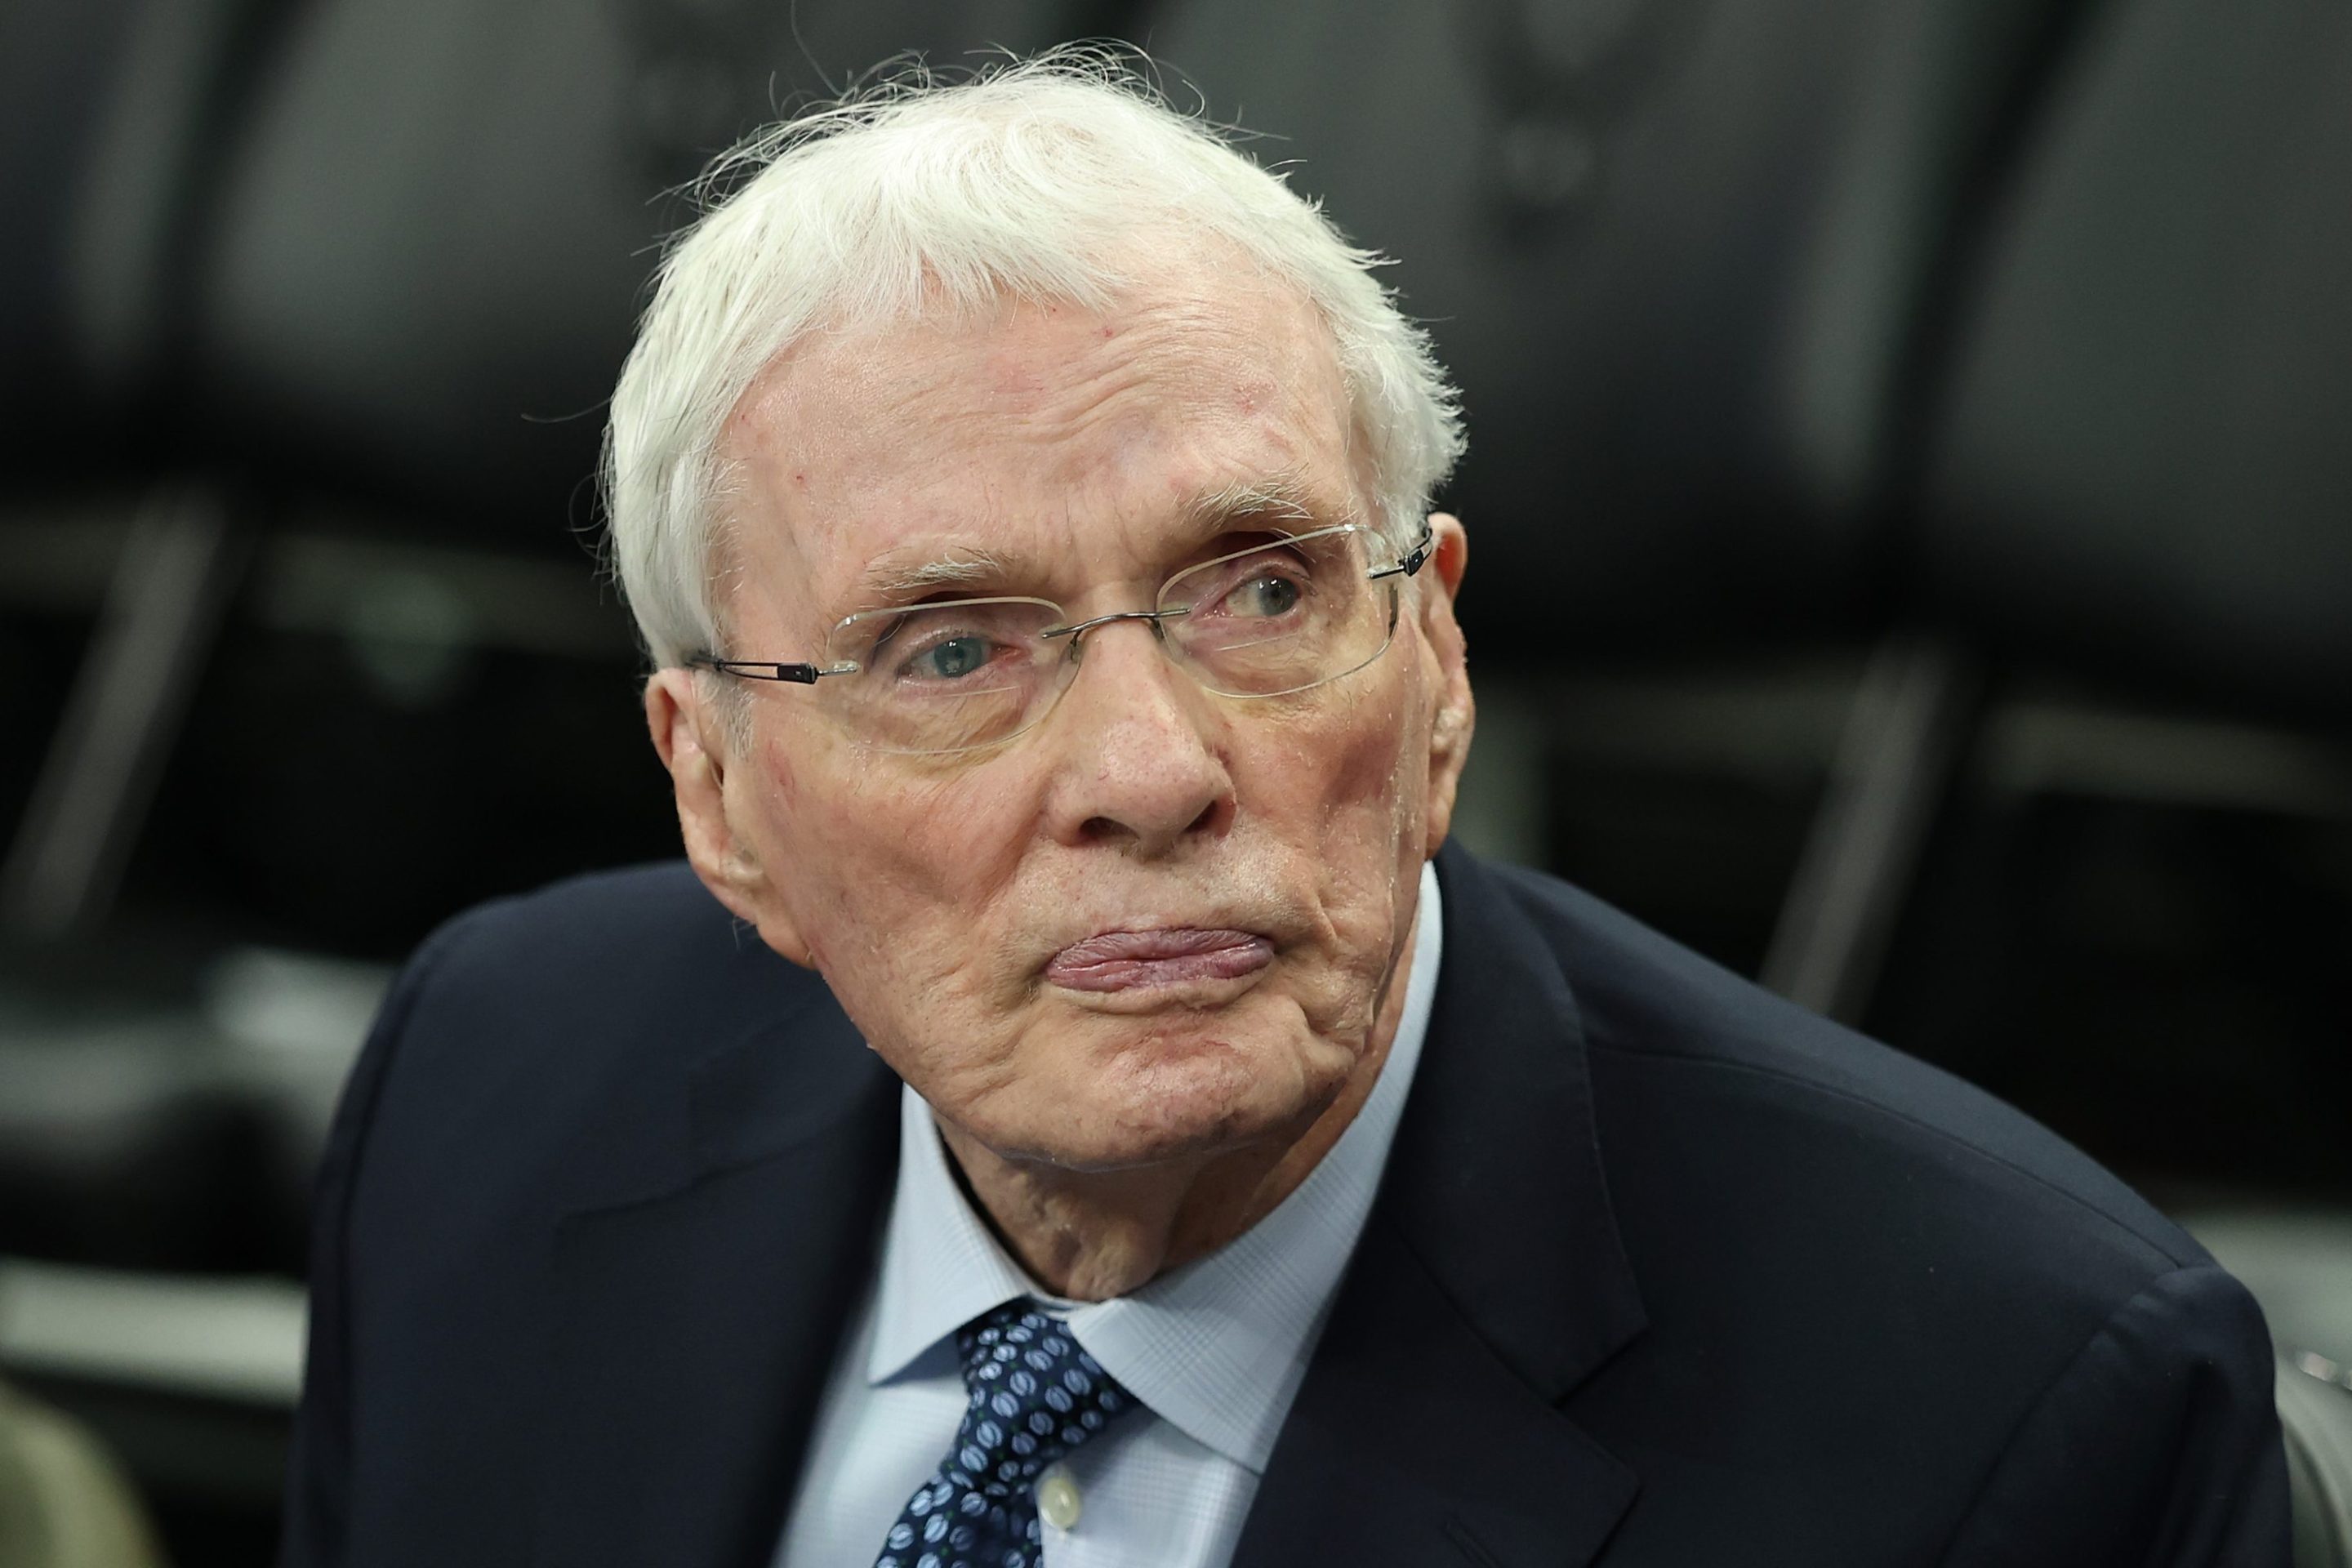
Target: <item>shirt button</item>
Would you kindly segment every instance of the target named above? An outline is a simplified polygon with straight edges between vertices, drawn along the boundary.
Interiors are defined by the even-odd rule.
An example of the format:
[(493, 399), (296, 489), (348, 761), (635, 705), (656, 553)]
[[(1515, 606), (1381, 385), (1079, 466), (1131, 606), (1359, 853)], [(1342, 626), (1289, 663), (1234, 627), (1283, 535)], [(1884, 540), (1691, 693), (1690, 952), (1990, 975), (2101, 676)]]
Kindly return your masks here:
[(1035, 1485), (1035, 1499), (1041, 1519), (1046, 1524), (1066, 1531), (1076, 1526), (1081, 1512), (1080, 1492), (1069, 1471), (1058, 1463), (1047, 1468)]

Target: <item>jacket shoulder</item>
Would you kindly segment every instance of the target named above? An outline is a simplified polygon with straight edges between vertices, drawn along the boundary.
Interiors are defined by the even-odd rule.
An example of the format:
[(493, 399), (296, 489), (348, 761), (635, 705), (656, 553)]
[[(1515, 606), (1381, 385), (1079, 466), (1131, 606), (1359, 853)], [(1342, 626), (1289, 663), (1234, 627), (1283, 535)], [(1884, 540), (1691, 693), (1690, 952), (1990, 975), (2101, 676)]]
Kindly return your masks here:
[(2146, 1517), (2148, 1499), (2190, 1492), (2258, 1538), (2271, 1529), (2277, 1441), (2267, 1422), (2271, 1354), (2257, 1309), (2193, 1242), (2098, 1163), (2013, 1109), (1935, 1068), (1786, 1003), (1563, 883), (1528, 872), (1475, 870), (1456, 880), (1489, 911), (1487, 932), (1529, 931), (1567, 985), (1566, 1044), (1586, 1063), (1594, 1138), (1616, 1234), (1647, 1324), (1562, 1405), (1590, 1436), (1642, 1469), (1643, 1493), (1620, 1531), (1626, 1551), (1660, 1561), (1858, 1562), (2124, 1561), (2106, 1551), (2016, 1555), (2018, 1537)]
[(2108, 1258), (2119, 1271), (2114, 1286), (2168, 1268), (2210, 1265), (2206, 1252), (2117, 1177), (2032, 1118), (1952, 1075), (1798, 1006), (1672, 941), (1580, 889), (1538, 872), (1496, 868), (1496, 879), (1557, 957), (1578, 1008), (1604, 1111), (1687, 1116), (1696, 1122), (1720, 1122), (1722, 1159), (1801, 1164), (1842, 1155), (1851, 1180), (1903, 1183), (1979, 1215), (2010, 1206), (2030, 1220), (2020, 1237), (2040, 1237), (2080, 1265), (2085, 1246)]
[(462, 912), (428, 938), (409, 967), (423, 988), (416, 1005), (440, 1029), (408, 1031), (461, 1040), (496, 1036), (506, 1052), (559, 1047), (574, 1067), (604, 1043), (619, 1049), (656, 1036), (709, 1037), (774, 1016), (777, 1007), (827, 995), (820, 980), (781, 958), (711, 896), (682, 860), (583, 874), (530, 892), (493, 900)]
[[(646, 1142), (641, 1130), (675, 1124), (696, 1065), (759, 1032), (792, 1040), (813, 1024), (836, 1029), (839, 1011), (820, 978), (783, 960), (712, 898), (681, 861), (588, 874), (466, 910), (432, 934), (401, 973), (355, 1069), (338, 1116), (338, 1138), (368, 1150), (373, 1191), (435, 1204), (461, 1184), (486, 1205), (520, 1190), (593, 1192), (620, 1151)], [(793, 1056), (817, 1089), (831, 1083), (837, 1062)]]
[(1641, 1457), (1644, 1494), (1621, 1531), (1627, 1550), (1672, 1561), (2042, 1563), (2153, 1560), (2109, 1545), (2156, 1520), (2173, 1540), (2230, 1534), (2230, 1562), (2284, 1561), (2268, 1339), (2254, 1303), (2194, 1242), (2096, 1163), (2019, 1111), (1941, 1071), (1786, 1003), (1563, 883), (1526, 872), (1495, 871), (1484, 893), (1532, 928), (1566, 980), (1589, 1068), (1593, 1120), (1612, 1214), (1649, 1327), (1570, 1397), (1572, 1416), (1611, 1452)]
[(654, 958), (707, 963), (737, 948), (761, 948), (756, 934), (717, 902), (683, 860), (674, 860), (587, 872), (530, 891), (486, 900), (449, 919), (418, 950), (436, 955), (438, 984), (499, 974), (503, 984), (560, 974), (568, 981), (634, 971)]

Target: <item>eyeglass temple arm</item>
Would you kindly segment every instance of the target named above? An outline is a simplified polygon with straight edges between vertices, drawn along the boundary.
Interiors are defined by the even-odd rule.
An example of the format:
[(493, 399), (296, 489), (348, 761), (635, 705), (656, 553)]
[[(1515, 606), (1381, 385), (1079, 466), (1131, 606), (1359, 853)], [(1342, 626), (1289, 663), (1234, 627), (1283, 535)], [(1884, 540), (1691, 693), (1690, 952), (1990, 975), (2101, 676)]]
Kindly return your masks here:
[(711, 669), (719, 673), (747, 679), (814, 685), (820, 676), (829, 672), (814, 664), (731, 660), (696, 656), (685, 661), (688, 667)]
[(1425, 526), (1420, 536), (1395, 566), (1375, 569), (1368, 574), (1373, 580), (1397, 575), (1414, 576), (1434, 551), (1433, 532)]

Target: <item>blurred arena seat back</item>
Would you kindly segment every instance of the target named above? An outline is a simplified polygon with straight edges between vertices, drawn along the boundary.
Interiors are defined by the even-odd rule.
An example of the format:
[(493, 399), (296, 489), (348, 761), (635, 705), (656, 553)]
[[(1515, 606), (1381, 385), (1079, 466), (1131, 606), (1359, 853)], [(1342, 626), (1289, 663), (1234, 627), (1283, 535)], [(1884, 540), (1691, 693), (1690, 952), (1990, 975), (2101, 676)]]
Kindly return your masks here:
[(201, 269), (196, 363), (212, 442), (277, 475), (404, 508), (420, 526), (493, 547), (558, 545), (593, 520), (587, 489), (608, 395), (663, 237), (694, 216), (676, 188), (739, 136), (887, 58), (916, 48), (946, 62), (992, 45), (1031, 49), (1057, 38), (1070, 5), (879, 0), (852, 5), (578, 0), (520, 5), (471, 0), (315, 0), (304, 10), (237, 149)]
[(0, 247), (0, 427), (8, 432), (1, 476), (13, 490), (117, 485), (163, 462), (169, 445), (162, 410), (180, 340), (190, 241), (206, 208), (217, 153), (278, 0), (21, 0), (0, 12), (0, 98), (7, 131), (0, 139), (0, 202), (10, 229)]
[(1920, 595), (1946, 621), (2014, 664), (2084, 670), (2158, 700), (2200, 702), (2236, 717), (2281, 715), (2342, 732), (2352, 713), (2352, 10), (2328, 0), (2250, 0), (2219, 8), (2188, 0), (2138, 0), (2107, 7), (1985, 249), (1935, 443), (1917, 552)]

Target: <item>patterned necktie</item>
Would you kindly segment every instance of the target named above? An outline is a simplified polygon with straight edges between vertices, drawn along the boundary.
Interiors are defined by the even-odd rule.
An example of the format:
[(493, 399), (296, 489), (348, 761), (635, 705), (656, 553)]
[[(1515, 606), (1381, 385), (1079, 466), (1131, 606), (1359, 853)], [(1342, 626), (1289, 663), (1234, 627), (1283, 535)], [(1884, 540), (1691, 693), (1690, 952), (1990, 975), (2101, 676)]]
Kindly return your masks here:
[(1021, 1297), (975, 1319), (956, 1334), (969, 1402), (952, 1447), (931, 1479), (917, 1489), (887, 1536), (876, 1568), (1036, 1568), (1043, 1559), (1034, 1486), (1044, 1468), (1087, 1442), (1136, 1402), (1067, 1332), (1028, 1299)]

